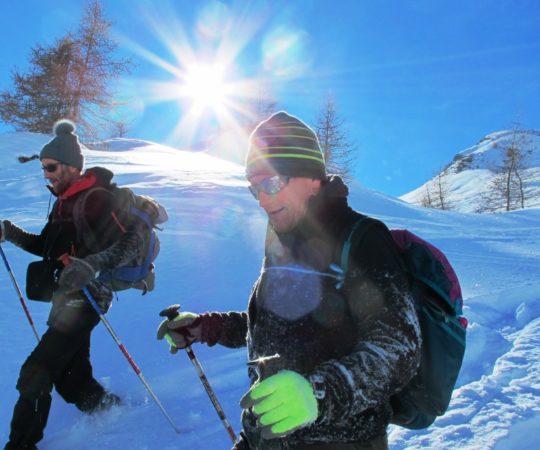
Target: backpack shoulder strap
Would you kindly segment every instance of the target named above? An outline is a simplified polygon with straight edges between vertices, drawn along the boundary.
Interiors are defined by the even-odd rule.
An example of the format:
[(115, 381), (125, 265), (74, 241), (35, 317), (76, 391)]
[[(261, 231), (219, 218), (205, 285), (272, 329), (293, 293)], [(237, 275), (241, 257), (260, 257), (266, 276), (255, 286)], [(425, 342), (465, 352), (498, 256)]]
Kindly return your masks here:
[(73, 212), (72, 212), (76, 235), (76, 242), (82, 243), (90, 251), (97, 251), (99, 244), (98, 240), (92, 231), (86, 217), (86, 204), (89, 197), (96, 192), (100, 191), (113, 195), (113, 194), (109, 189), (99, 186), (95, 186), (89, 189), (88, 189), (78, 196), (73, 207)]
[(364, 223), (366, 216), (361, 216), (353, 223), (349, 230), (343, 243), (340, 260), (340, 266), (345, 273), (347, 271), (350, 251), (352, 244), (354, 234), (361, 228)]
[(340, 255), (338, 260), (340, 268), (346, 273), (348, 269), (350, 257), (350, 252), (354, 243), (360, 242), (364, 237), (366, 233), (372, 226), (379, 225), (380, 222), (367, 216), (359, 214), (351, 223), (352, 224), (346, 226), (344, 231), (342, 234), (342, 240), (337, 242), (343, 242), (341, 249)]

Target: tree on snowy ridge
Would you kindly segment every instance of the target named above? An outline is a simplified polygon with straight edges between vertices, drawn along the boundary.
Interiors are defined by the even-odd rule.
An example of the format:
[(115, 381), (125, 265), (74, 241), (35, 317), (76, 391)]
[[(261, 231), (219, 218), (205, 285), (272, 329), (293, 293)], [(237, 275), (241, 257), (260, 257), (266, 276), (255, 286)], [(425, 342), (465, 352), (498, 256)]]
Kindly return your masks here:
[(0, 93), (0, 116), (2, 120), (13, 125), (18, 132), (24, 130), (43, 133), (50, 133), (55, 120), (69, 116), (71, 102), (70, 97), (69, 78), (75, 51), (73, 41), (69, 36), (58, 41), (53, 47), (47, 48), (39, 46), (31, 50), (30, 62), (31, 66), (30, 73), (25, 76), (16, 71), (12, 74), (16, 92), (12, 94), (6, 91)]
[(334, 100), (332, 96), (328, 96), (325, 103), (318, 114), (314, 128), (325, 158), (328, 173), (340, 175), (343, 179), (348, 179), (351, 175), (353, 163), (356, 157), (356, 145), (349, 139), (345, 119), (337, 112)]
[(12, 124), (16, 130), (50, 133), (53, 125), (58, 119), (66, 117), (76, 122), (81, 133), (84, 137), (97, 136), (97, 131), (111, 121), (105, 115), (116, 105), (109, 87), (112, 81), (130, 70), (131, 62), (126, 59), (118, 59), (113, 56), (117, 46), (109, 37), (111, 23), (105, 19), (102, 6), (99, 0), (94, 0), (86, 4), (83, 16), (77, 31), (60, 38), (51, 48), (39, 45), (31, 50), (29, 73), (25, 74), (15, 70), (12, 75), (14, 85), (13, 90), (0, 92), (0, 117), (4, 122)]
[(532, 154), (531, 142), (519, 127), (515, 126), (512, 132), (512, 136), (509, 144), (501, 147), (500, 151), (502, 155), (501, 163), (494, 169), (495, 175), (483, 197), (483, 203), (478, 212), (483, 212), (508, 211), (525, 208), (528, 199), (527, 190), (527, 181), (526, 170), (528, 166), (528, 157)]
[(271, 115), (277, 111), (277, 103), (269, 87), (264, 83), (260, 83), (256, 88), (256, 94), (246, 102), (247, 103), (243, 109), (243, 117), (239, 119), (248, 135), (252, 133), (259, 123), (266, 119)]
[(452, 209), (451, 203), (448, 199), (447, 169), (445, 169), (440, 171), (432, 182), (426, 184), (424, 195), (421, 200), (421, 205), (425, 207), (446, 210)]
[(128, 72), (132, 63), (128, 59), (114, 59), (114, 53), (117, 48), (117, 44), (109, 38), (109, 31), (112, 23), (105, 19), (102, 6), (99, 0), (92, 0), (85, 8), (85, 12), (78, 31), (76, 35), (79, 53), (76, 66), (74, 83), (72, 113), (75, 121), (90, 129), (95, 128), (95, 123), (102, 127), (109, 121), (104, 117), (106, 112), (116, 105), (109, 88), (111, 80), (118, 78), (122, 74)]

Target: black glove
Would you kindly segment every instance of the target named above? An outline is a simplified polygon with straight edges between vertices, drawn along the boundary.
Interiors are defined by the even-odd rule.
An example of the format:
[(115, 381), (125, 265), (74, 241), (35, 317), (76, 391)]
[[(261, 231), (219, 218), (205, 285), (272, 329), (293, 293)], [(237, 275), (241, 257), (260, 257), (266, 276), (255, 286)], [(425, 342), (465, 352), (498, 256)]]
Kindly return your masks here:
[(186, 347), (194, 342), (200, 342), (201, 340), (202, 330), (201, 319), (200, 315), (190, 312), (179, 312), (177, 316), (171, 320), (167, 319), (161, 322), (157, 331), (157, 339), (161, 341), (164, 337), (170, 345), (170, 349), (171, 353), (176, 353), (180, 349), (186, 348)]
[(81, 259), (73, 257), (69, 257), (69, 262), (61, 272), (58, 282), (60, 289), (67, 292), (77, 291), (88, 285), (96, 276), (96, 271), (92, 265), (84, 259)]

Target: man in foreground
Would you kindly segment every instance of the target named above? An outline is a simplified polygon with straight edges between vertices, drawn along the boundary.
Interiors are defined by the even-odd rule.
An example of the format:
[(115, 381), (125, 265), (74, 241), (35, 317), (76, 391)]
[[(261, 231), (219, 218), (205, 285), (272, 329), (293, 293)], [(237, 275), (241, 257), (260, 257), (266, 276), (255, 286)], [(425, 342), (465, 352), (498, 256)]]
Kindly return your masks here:
[(300, 120), (284, 112), (279, 112), (260, 124), (251, 135), (246, 162), (246, 173), (251, 192), (269, 218), (262, 271), (253, 288), (246, 312), (181, 313), (175, 319), (163, 321), (158, 330), (158, 339), (166, 338), (174, 351), (195, 342), (232, 347), (248, 346), (251, 388), (241, 400), (243, 431), (235, 449), (388, 449), (386, 431), (392, 415), (390, 397), (404, 387), (415, 373), (419, 363), (421, 340), (418, 322), (405, 273), (388, 229), (380, 222), (370, 219), (370, 225), (352, 242), (348, 272), (344, 273), (339, 268), (342, 247), (353, 226), (362, 216), (347, 205), (348, 189), (339, 177), (326, 175), (325, 162), (315, 133)]

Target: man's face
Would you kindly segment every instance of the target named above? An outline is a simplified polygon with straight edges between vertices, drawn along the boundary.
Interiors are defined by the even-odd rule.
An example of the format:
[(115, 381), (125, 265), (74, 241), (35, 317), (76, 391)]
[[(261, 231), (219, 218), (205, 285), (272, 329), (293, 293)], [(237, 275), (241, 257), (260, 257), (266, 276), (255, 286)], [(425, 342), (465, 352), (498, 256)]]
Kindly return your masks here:
[(41, 160), (44, 177), (49, 183), (55, 193), (59, 195), (66, 191), (69, 186), (80, 176), (80, 171), (76, 168), (62, 163), (53, 159), (45, 158)]
[[(308, 203), (310, 197), (317, 194), (320, 188), (321, 181), (317, 179), (298, 177), (292, 177), (281, 183), (282, 187), (279, 191), (273, 194), (267, 194), (264, 190), (259, 189), (258, 199), (260, 207), (264, 209), (274, 230), (279, 233), (285, 233), (293, 230), (306, 215)], [(252, 187), (260, 186), (261, 182), (269, 177), (269, 175), (254, 175), (249, 181)]]

